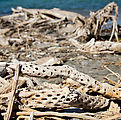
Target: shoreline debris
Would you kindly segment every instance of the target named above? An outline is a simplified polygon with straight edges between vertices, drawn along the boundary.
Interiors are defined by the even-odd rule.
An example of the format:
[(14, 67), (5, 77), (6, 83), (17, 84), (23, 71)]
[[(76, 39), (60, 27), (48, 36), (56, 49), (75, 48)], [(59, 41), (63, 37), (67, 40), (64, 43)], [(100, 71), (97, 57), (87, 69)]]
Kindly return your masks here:
[[(0, 91), (0, 119), (9, 120), (41, 120), (47, 119), (60, 120), (77, 118), (75, 119), (100, 120), (107, 120), (120, 119), (121, 117), (120, 109), (121, 105), (121, 89), (120, 80), (117, 82), (109, 78), (111, 76), (108, 72), (110, 72), (116, 77), (120, 79), (120, 73), (108, 68), (106, 65), (118, 65), (116, 69), (120, 68), (120, 61), (121, 45), (120, 38), (118, 38), (119, 30), (116, 20), (118, 15), (118, 6), (113, 2), (107, 5), (102, 9), (95, 12), (91, 12), (89, 17), (85, 17), (77, 13), (61, 10), (56, 8), (48, 10), (44, 9), (27, 9), (20, 7), (16, 9), (12, 8), (13, 13), (10, 15), (0, 17)], [(87, 72), (90, 66), (86, 60), (91, 61), (96, 57), (98, 57), (97, 60), (100, 66), (96, 65), (91, 69), (98, 71), (91, 76), (86, 74), (83, 70), (86, 64)], [(99, 75), (99, 71), (104, 68), (108, 71), (106, 77), (102, 76), (108, 81), (104, 82), (100, 81), (93, 76), (95, 74)], [(101, 62), (101, 57), (98, 55), (104, 55), (108, 57), (109, 54), (117, 58), (116, 63), (112, 63), (113, 57), (109, 62), (111, 63), (100, 64), (105, 62), (104, 58)], [(104, 33), (108, 34), (105, 39), (101, 38)], [(105, 29), (109, 21), (113, 23), (107, 27), (109, 29)], [(80, 66), (80, 61), (83, 60), (83, 66)], [(70, 109), (73, 109), (73, 113)]]

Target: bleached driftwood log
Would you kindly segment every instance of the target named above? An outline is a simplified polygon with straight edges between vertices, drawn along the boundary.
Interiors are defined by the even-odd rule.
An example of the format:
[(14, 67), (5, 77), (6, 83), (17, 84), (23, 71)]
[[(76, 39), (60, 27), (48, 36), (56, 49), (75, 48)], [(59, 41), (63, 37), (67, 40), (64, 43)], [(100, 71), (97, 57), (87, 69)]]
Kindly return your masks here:
[(121, 53), (121, 43), (119, 42), (104, 41), (95, 41), (95, 40), (93, 37), (90, 41), (84, 44), (81, 44), (77, 41), (73, 39), (69, 39), (70, 42), (76, 47), (80, 50), (82, 51), (94, 53), (101, 53), (106, 52), (104, 53), (108, 52), (107, 53), (109, 52), (110, 54), (110, 52), (115, 53), (113, 52)]
[[(112, 19), (113, 29), (109, 40), (111, 40), (114, 34), (118, 42), (118, 34), (117, 21), (116, 23), (118, 14), (118, 8), (117, 3), (116, 5), (113, 1), (112, 3), (110, 3), (104, 7), (105, 8), (99, 10), (95, 12), (91, 12), (90, 15), (90, 16), (87, 20), (87, 27), (91, 33), (93, 35), (97, 35), (95, 36), (101, 35), (102, 30), (104, 25), (110, 20)], [(114, 11), (116, 13), (113, 15), (110, 14)]]
[(75, 19), (78, 17), (84, 21), (85, 19), (85, 17), (77, 13), (73, 12), (66, 11), (58, 9), (59, 8), (49, 9), (51, 10), (45, 9), (27, 9), (20, 7), (19, 6), (16, 10), (14, 9), (11, 10), (15, 13), (22, 12), (27, 12), (29, 14), (36, 14), (34, 15), (39, 14), (44, 16), (41, 16), (45, 18), (46, 16), (46, 19), (51, 19), (51, 20), (55, 18), (58, 19), (60, 19), (67, 18), (67, 19), (72, 21), (75, 22)]

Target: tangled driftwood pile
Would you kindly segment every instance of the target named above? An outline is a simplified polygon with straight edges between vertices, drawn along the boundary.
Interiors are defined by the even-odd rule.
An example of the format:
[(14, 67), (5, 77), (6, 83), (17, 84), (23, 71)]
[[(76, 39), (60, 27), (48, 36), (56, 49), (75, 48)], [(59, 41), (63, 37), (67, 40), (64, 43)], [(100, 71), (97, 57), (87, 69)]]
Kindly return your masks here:
[[(57, 9), (47, 10), (43, 9), (26, 9), (19, 7), (16, 10), (12, 9), (13, 13), (11, 15), (0, 17), (0, 43), (1, 47), (0, 56), (0, 114), (1, 119), (9, 120), (10, 119), (24, 120), (45, 119), (70, 119), (74, 118), (78, 119), (82, 119), (99, 120), (97, 119), (109, 120), (121, 118), (120, 112), (121, 100), (121, 88), (120, 84), (121, 80), (121, 76), (118, 74), (110, 70), (108, 67), (104, 66), (107, 70), (113, 73), (113, 74), (120, 80), (116, 82), (108, 78), (108, 76), (105, 78), (111, 83), (104, 83), (97, 80), (79, 71), (75, 68), (68, 65), (64, 65), (64, 61), (67, 61), (73, 59), (73, 54), (82, 53), (84, 54), (121, 53), (121, 44), (118, 38), (118, 27), (116, 21), (118, 13), (118, 8), (115, 3), (111, 3), (102, 9), (95, 12), (91, 12), (89, 19), (76, 13), (64, 11)], [(106, 41), (97, 41), (99, 38), (102, 40), (104, 35), (107, 32), (109, 36)], [(108, 24), (108, 21), (112, 21), (112, 27), (107, 29), (108, 30), (104, 29), (105, 25)], [(72, 108), (76, 113), (69, 113)], [(112, 39), (115, 34), (116, 40)], [(88, 39), (91, 41), (85, 43)], [(58, 79), (58, 83), (56, 83), (56, 79)], [(84, 43), (79, 43), (83, 41)], [(51, 83), (52, 80), (54, 83)]]
[[(58, 66), (42, 65), (38, 65), (32, 62), (19, 62), (15, 60), (11, 63), (1, 63), (1, 66), (4, 66), (3, 73), (4, 75), (8, 73), (10, 74), (5, 77), (5, 79), (1, 77), (1, 87), (2, 87), (0, 91), (1, 95), (0, 94), (1, 102), (1, 110), (6, 112), (7, 113), (1, 115), (4, 115), (5, 119), (9, 119), (12, 111), (13, 103), (19, 107), (14, 109), (24, 110), (21, 112), (19, 111), (15, 113), (17, 116), (20, 115), (17, 119), (19, 119), (25, 115), (28, 115), (30, 111), (35, 112), (35, 116), (38, 116), (45, 115), (38, 111), (44, 109), (55, 109), (55, 110), (68, 108), (71, 107), (83, 108), (83, 110), (90, 111), (97, 111), (101, 110), (108, 109), (107, 114), (116, 114), (116, 115), (120, 113), (120, 108), (117, 103), (112, 102), (117, 100), (120, 101), (121, 99), (121, 89), (115, 86), (113, 86), (107, 83), (102, 83), (98, 81), (83, 73), (79, 72), (75, 69), (67, 65)], [(57, 84), (53, 84), (47, 83), (47, 77), (51, 77), (53, 78), (58, 77), (60, 76), (67, 77), (65, 80), (58, 85)], [(97, 118), (93, 118), (89, 115), (81, 115), (81, 113), (77, 116), (72, 114), (72, 116), (65, 115), (65, 117), (76, 117), (88, 119), (98, 119), (98, 116)], [(37, 79), (41, 77), (45, 77), (45, 81), (43, 85), (38, 82)], [(14, 78), (12, 77), (14, 72), (15, 72), (15, 74)], [(28, 76), (22, 76), (26, 74)], [(25, 113), (26, 110), (28, 114)], [(26, 77), (29, 76), (31, 77)], [(113, 110), (111, 109), (114, 108)], [(34, 112), (33, 115), (34, 117)]]

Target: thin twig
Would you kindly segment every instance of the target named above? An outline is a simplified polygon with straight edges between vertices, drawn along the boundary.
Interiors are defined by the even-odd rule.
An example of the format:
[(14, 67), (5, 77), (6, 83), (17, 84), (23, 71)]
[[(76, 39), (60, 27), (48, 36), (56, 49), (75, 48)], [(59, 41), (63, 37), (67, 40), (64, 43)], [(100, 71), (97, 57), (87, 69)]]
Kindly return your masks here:
[(103, 78), (105, 79), (110, 83), (114, 85), (118, 85), (118, 83), (108, 78), (109, 75), (108, 75), (105, 77)]
[(121, 82), (121, 75), (117, 73), (114, 72), (106, 66), (103, 67), (105, 68), (113, 74), (118, 78), (120, 79)]
[(15, 72), (15, 78), (14, 76), (12, 87), (12, 91), (9, 102), (8, 107), (7, 114), (6, 112), (5, 120), (9, 120), (11, 116), (13, 105), (15, 98), (15, 97), (17, 86), (18, 81), (19, 77), (19, 63), (14, 64), (16, 65)]

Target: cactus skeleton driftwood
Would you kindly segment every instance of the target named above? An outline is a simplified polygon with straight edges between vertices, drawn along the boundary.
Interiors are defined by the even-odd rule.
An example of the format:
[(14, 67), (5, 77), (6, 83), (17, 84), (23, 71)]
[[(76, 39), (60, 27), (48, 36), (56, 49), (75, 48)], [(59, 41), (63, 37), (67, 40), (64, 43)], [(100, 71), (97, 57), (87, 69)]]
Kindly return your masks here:
[[(102, 83), (96, 80), (85, 74), (80, 72), (73, 68), (67, 65), (58, 66), (40, 65), (36, 65), (35, 63), (29, 62), (19, 62), (20, 66), (20, 72), (24, 75), (40, 77), (52, 77), (63, 76), (68, 77), (67, 81), (66, 83), (66, 79), (64, 85), (58, 86), (60, 85), (57, 85), (52, 87), (51, 88), (49, 84), (45, 85), (47, 86), (46, 88), (42, 88), (42, 90), (26, 89), (20, 89), (19, 92), (18, 96), (19, 100), (23, 105), (23, 107), (36, 108), (59, 108), (63, 109), (65, 108), (74, 107), (83, 108), (84, 110), (91, 111), (103, 109), (109, 106), (110, 102), (110, 99), (116, 99), (121, 100), (121, 94), (120, 89), (105, 83)], [(10, 69), (14, 70), (15, 65), (14, 61), (13, 63), (6, 63), (6, 66)], [(11, 94), (7, 95), (1, 95), (0, 98), (4, 99)], [(99, 93), (101, 93), (98, 95), (91, 95), (92, 92)]]
[(21, 97), (21, 101), (25, 107), (36, 108), (62, 108), (60, 109), (66, 108), (73, 107), (84, 108), (82, 109), (90, 111), (93, 110), (99, 110), (104, 108), (108, 106), (109, 104), (109, 99), (103, 98), (105, 97), (97, 96), (90, 96), (84, 93), (79, 92), (67, 87), (63, 87), (65, 88), (57, 89), (47, 89), (43, 90), (23, 91), (19, 93), (19, 97)]
[(23, 63), (22, 68), (21, 66), (21, 71), (24, 75), (25, 74), (32, 76), (41, 77), (47, 77), (45, 76), (51, 77), (55, 77), (59, 75), (62, 76), (70, 77), (72, 79), (79, 82), (81, 87), (81, 85), (89, 89), (89, 91), (97, 92), (101, 94), (110, 98), (120, 99), (121, 101), (121, 93), (120, 88), (116, 88), (108, 84), (105, 84), (100, 82), (85, 74), (80, 72), (73, 68), (67, 65), (59, 66), (42, 66), (44, 65), (39, 66), (34, 64), (29, 63), (27, 64), (28, 63)]
[[(24, 75), (39, 77), (52, 77), (63, 76), (68, 77), (67, 81), (67, 85), (66, 83), (66, 79), (64, 85), (60, 86), (56, 86), (50, 87), (49, 83), (48, 85), (47, 83), (47, 88), (42, 88), (42, 90), (28, 90), (26, 89), (22, 90), (20, 89), (18, 96), (19, 100), (23, 105), (23, 107), (35, 108), (39, 109), (40, 108), (59, 108), (63, 109), (71, 107), (74, 107), (83, 108), (84, 110), (91, 111), (103, 109), (109, 106), (110, 102), (110, 99), (116, 99), (121, 100), (121, 94), (120, 89), (115, 87), (108, 84), (102, 83), (92, 78), (85, 74), (80, 72), (73, 68), (67, 65), (58, 66), (40, 65), (36, 65), (35, 63), (29, 62), (19, 62), (20, 64), (20, 72)], [(14, 63), (6, 63), (7, 67), (14, 69)], [(99, 95), (91, 95), (92, 92), (99, 93)], [(0, 96), (2, 99), (6, 98), (6, 95), (2, 96)]]
[[(76, 116), (78, 118), (93, 119), (101, 119), (104, 114), (103, 114), (102, 110), (107, 110), (108, 114), (114, 115), (112, 113), (120, 114), (120, 109), (121, 93), (120, 80), (118, 83), (113, 81), (108, 83), (105, 83), (98, 81), (98, 77), (94, 77), (99, 74), (99, 77), (104, 77), (104, 74), (100, 73), (100, 68), (104, 70), (102, 66), (113, 63), (112, 59), (101, 58), (103, 56), (98, 56), (89, 53), (121, 53), (121, 44), (118, 40), (118, 29), (116, 21), (118, 13), (118, 6), (114, 2), (110, 3), (102, 9), (95, 12), (91, 12), (89, 17), (85, 17), (77, 13), (56, 9), (44, 10), (46, 9), (25, 9), (19, 6), (16, 10), (12, 9), (13, 13), (11, 15), (0, 17), (0, 44), (2, 48), (0, 52), (0, 61), (10, 61), (8, 62), (0, 62), (0, 113), (1, 111), (0, 117), (3, 117), (7, 120), (13, 115), (15, 119), (42, 119), (38, 117), (44, 115), (50, 115), (52, 119), (57, 119), (52, 116), (57, 112), (45, 113), (40, 112), (40, 110), (45, 111), (45, 110), (64, 111), (72, 108), (81, 110), (81, 112), (92, 111), (97, 113), (85, 113), (81, 116), (82, 113), (78, 114), (70, 114), (66, 115), (62, 113), (62, 117)], [(96, 41), (100, 38), (104, 40), (104, 32), (106, 32), (106, 37), (110, 41)], [(118, 79), (121, 77), (117, 73), (120, 72), (116, 67), (116, 73), (112, 72)], [(117, 61), (117, 65), (120, 65), (120, 59), (118, 54), (114, 60)], [(78, 41), (88, 40), (91, 39), (89, 42), (80, 44)], [(118, 42), (111, 41), (114, 34)], [(93, 76), (93, 78), (87, 75), (88, 73)], [(97, 115), (98, 111), (101, 111), (101, 114)], [(104, 28), (108, 25), (109, 30)], [(112, 26), (108, 22), (112, 21)], [(109, 59), (111, 63), (106, 63)], [(91, 70), (87, 70), (90, 65)], [(82, 72), (78, 71), (81, 67)], [(99, 73), (97, 70), (97, 73), (95, 69), (99, 69)], [(20, 116), (14, 116), (14, 111), (15, 114)], [(22, 115), (29, 115), (27, 116), (21, 116)], [(98, 65), (99, 61), (101, 64)], [(95, 115), (99, 116), (96, 118)], [(108, 67), (110, 68), (110, 64)], [(14, 106), (15, 104), (17, 108)], [(59, 113), (57, 116), (61, 114)], [(15, 77), (16, 79), (12, 78)]]

